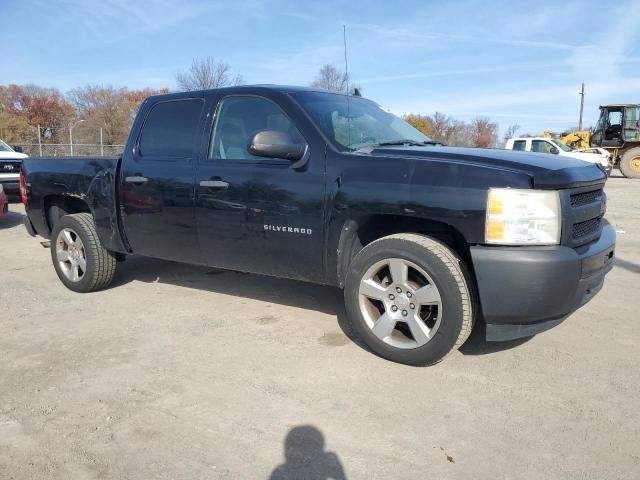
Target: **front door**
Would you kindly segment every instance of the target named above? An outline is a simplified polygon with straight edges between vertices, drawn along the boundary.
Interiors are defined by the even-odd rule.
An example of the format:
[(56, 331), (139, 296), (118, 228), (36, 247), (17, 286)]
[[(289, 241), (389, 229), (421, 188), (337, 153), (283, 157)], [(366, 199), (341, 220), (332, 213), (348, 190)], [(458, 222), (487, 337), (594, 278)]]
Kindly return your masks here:
[(324, 165), (324, 149), (309, 147), (307, 161), (302, 169), (286, 159), (258, 157), (250, 153), (247, 148), (254, 135), (260, 130), (276, 130), (285, 132), (298, 143), (305, 140), (286, 112), (270, 99), (253, 95), (231, 95), (222, 98), (217, 106), (208, 155), (198, 165), (196, 176), (196, 212), (200, 249), (206, 254), (210, 265), (237, 270), (310, 280), (321, 280), (323, 276), (323, 204), (325, 184)]
[(619, 147), (623, 145), (622, 128), (622, 108), (608, 108), (604, 129), (604, 132), (602, 142), (602, 146), (609, 147)]
[(188, 262), (198, 262), (196, 226), (194, 204), (194, 182), (196, 159), (201, 150), (204, 101), (201, 97), (160, 102), (152, 106), (147, 113), (134, 153), (125, 156), (121, 176), (120, 200), (126, 237), (134, 253), (152, 257)]

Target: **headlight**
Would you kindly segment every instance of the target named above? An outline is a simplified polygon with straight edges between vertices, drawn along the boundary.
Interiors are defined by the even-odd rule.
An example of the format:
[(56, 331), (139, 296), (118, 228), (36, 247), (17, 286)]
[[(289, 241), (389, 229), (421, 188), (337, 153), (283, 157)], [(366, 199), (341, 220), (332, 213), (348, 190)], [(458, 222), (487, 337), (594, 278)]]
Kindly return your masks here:
[(559, 193), (555, 191), (550, 191), (522, 189), (491, 188), (488, 192), (485, 234), (485, 241), (489, 244), (518, 245), (551, 245), (560, 244), (561, 222)]

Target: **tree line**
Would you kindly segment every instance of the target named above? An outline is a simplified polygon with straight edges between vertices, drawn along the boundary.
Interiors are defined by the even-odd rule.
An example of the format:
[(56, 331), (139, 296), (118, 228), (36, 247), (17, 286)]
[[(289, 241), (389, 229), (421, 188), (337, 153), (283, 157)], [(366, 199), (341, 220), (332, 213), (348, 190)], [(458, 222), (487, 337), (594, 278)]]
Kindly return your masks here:
[[(37, 144), (39, 132), (42, 143), (55, 144), (69, 142), (69, 130), (73, 128), (74, 143), (99, 143), (101, 134), (104, 145), (121, 145), (125, 143), (131, 124), (140, 105), (147, 96), (158, 94), (169, 93), (170, 89), (130, 89), (123, 87), (92, 85), (75, 88), (65, 93), (57, 89), (33, 85), (0, 85), (0, 138), (10, 144)], [(495, 147), (498, 142), (498, 125), (486, 117), (479, 117), (469, 122), (460, 121), (438, 112), (432, 115), (410, 114), (402, 118), (432, 139), (453, 146)], [(229, 64), (211, 57), (195, 59), (187, 70), (176, 73), (175, 78), (179, 90), (184, 91), (217, 88), (245, 83), (242, 76), (233, 72)], [(353, 83), (346, 73), (331, 65), (323, 65), (309, 85), (314, 88), (359, 94), (363, 87)], [(514, 135), (518, 126), (511, 126), (506, 135)]]
[(482, 116), (476, 118), (469, 122), (459, 121), (440, 112), (436, 112), (432, 115), (409, 114), (402, 117), (403, 119), (433, 140), (438, 141), (450, 146), (471, 147), (478, 147), (485, 148), (496, 147), (498, 143), (498, 124), (491, 121), (490, 118)]
[(77, 143), (99, 143), (101, 128), (104, 144), (123, 144), (126, 140), (131, 123), (143, 99), (150, 95), (169, 92), (168, 89), (155, 90), (151, 89), (130, 90), (124, 87), (120, 88), (91, 85), (75, 88), (64, 94), (57, 89), (31, 85), (0, 85), (0, 138), (10, 144), (38, 144), (38, 129), (42, 143), (69, 143), (69, 130), (74, 124), (78, 127), (73, 131)]

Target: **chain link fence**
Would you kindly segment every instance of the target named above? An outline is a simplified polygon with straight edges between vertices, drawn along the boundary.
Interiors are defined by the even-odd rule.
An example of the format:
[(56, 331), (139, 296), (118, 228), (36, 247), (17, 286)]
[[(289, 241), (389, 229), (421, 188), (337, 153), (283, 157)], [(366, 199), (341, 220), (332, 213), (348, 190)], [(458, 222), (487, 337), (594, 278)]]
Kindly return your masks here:
[(89, 144), (78, 144), (74, 143), (72, 147), (70, 144), (46, 144), (20, 144), (24, 153), (30, 156), (61, 157), (72, 156), (107, 156), (111, 157), (120, 155), (124, 149), (124, 145), (111, 145)]

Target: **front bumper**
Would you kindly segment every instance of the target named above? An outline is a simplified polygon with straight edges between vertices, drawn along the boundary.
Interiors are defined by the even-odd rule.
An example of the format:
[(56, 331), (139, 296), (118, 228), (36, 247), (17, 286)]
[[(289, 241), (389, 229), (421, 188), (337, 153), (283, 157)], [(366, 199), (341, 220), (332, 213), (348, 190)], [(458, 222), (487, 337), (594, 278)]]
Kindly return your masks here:
[(0, 178), (0, 183), (2, 185), (4, 192), (8, 195), (19, 195), (19, 178), (13, 179), (8, 179)]
[(471, 247), (471, 255), (475, 272), (483, 317), (487, 325), (487, 341), (502, 341), (534, 335), (553, 327), (594, 297), (602, 287), (605, 275), (612, 269), (616, 237), (613, 227), (606, 223), (598, 240), (584, 246), (573, 248), (563, 246), (543, 247), (495, 247), (479, 246)]

